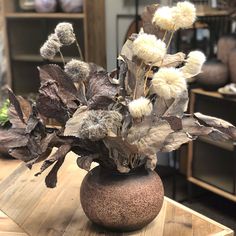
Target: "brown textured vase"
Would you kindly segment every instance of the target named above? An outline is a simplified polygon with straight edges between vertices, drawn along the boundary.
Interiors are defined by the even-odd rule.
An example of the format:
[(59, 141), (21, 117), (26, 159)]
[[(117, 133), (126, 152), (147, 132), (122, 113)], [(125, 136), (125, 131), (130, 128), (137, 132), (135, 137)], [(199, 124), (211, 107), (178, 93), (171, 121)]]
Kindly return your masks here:
[(84, 211), (88, 218), (94, 223), (112, 230), (121, 231), (130, 231), (140, 229), (148, 224), (157, 216), (161, 209), (163, 203), (164, 193), (163, 186), (160, 178), (156, 172), (147, 171), (143, 168), (129, 174), (123, 174), (113, 173), (98, 166), (90, 171), (85, 177), (82, 183), (80, 192), (81, 204)]

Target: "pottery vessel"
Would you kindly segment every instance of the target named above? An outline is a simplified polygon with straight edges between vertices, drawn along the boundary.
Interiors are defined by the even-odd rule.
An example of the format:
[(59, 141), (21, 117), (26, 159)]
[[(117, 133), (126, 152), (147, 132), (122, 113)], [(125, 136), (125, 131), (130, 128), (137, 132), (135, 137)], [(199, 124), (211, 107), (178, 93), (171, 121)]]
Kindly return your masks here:
[(35, 10), (38, 12), (42, 12), (40, 13), (47, 12), (55, 12), (57, 7), (57, 1), (55, 0), (35, 0)]
[(232, 83), (236, 83), (236, 69), (235, 65), (236, 57), (236, 49), (235, 49), (233, 50), (232, 50), (229, 56), (229, 67), (230, 79)]
[(155, 171), (147, 171), (143, 168), (129, 174), (114, 173), (99, 166), (88, 172), (82, 183), (80, 193), (82, 207), (87, 217), (94, 223), (109, 229), (119, 231), (129, 231), (141, 229), (152, 221), (159, 213), (163, 204), (164, 194), (163, 186), (160, 178)]
[(62, 10), (65, 12), (82, 12), (83, 8), (83, 0), (59, 0), (60, 5)]
[(216, 90), (221, 87), (222, 87), (228, 82), (229, 78), (229, 73), (227, 65), (217, 60), (211, 60), (213, 61), (208, 61), (203, 65), (202, 69), (202, 73), (201, 73), (196, 76), (197, 80), (196, 80), (198, 84), (202, 87), (207, 90)]

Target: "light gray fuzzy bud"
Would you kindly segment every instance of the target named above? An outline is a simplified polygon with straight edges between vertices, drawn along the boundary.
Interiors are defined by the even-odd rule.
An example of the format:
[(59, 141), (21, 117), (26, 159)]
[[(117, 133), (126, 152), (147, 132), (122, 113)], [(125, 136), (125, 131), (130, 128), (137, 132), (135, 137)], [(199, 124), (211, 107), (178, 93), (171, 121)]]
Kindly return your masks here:
[(115, 111), (92, 110), (91, 110), (88, 112), (86, 117), (79, 121), (78, 136), (83, 139), (98, 140), (105, 138), (108, 134), (110, 130), (116, 134), (118, 134), (117, 133), (121, 127), (122, 116), (119, 112)]
[(62, 22), (57, 25), (55, 29), (55, 33), (58, 37), (60, 41), (60, 43), (66, 46), (68, 46), (74, 43), (76, 39), (75, 36), (72, 24), (66, 22)]
[(89, 76), (90, 70), (89, 64), (83, 61), (79, 60), (72, 59), (72, 60), (68, 62), (65, 66), (65, 72), (71, 77), (74, 82), (85, 81), (88, 76)]
[(40, 51), (41, 56), (45, 59), (52, 60), (59, 51), (61, 46), (61, 44), (57, 36), (58, 35), (52, 34), (48, 37), (48, 39), (41, 48)]

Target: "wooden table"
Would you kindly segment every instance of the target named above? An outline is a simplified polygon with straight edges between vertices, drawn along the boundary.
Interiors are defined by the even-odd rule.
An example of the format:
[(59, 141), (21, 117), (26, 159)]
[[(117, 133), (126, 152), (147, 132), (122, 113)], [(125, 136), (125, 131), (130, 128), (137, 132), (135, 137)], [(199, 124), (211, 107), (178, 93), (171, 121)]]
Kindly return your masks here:
[(82, 179), (86, 172), (78, 168), (76, 164), (76, 157), (72, 154), (70, 154), (59, 173), (59, 182), (57, 188), (53, 189), (47, 189), (44, 184), (44, 178), (47, 173), (36, 178), (33, 174), (38, 170), (39, 166), (30, 171), (23, 165), (17, 168), (11, 175), (1, 182), (0, 187), (0, 208), (6, 215), (0, 212), (0, 236), (24, 236), (28, 235), (37, 236), (75, 236), (120, 235), (159, 236), (163, 235), (168, 236), (183, 236), (192, 235), (196, 236), (213, 235), (233, 235), (233, 231), (226, 227), (190, 209), (167, 198), (165, 198), (161, 212), (155, 220), (145, 228), (139, 231), (128, 233), (112, 233), (93, 225), (85, 216), (80, 206), (79, 195), (80, 186)]

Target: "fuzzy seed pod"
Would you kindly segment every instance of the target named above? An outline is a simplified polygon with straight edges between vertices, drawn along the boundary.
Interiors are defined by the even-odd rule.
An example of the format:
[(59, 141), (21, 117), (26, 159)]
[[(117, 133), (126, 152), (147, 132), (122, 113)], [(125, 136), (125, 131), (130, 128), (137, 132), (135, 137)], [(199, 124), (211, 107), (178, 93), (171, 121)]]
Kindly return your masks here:
[(78, 121), (78, 137), (83, 139), (98, 140), (105, 138), (109, 133), (110, 132), (114, 132), (112, 133), (117, 134), (118, 131), (121, 127), (122, 116), (119, 112), (115, 111), (92, 110), (91, 110), (87, 111), (86, 115), (82, 117), (82, 119)]
[(48, 38), (48, 39), (40, 49), (40, 53), (43, 58), (48, 60), (52, 60), (59, 51), (61, 46), (62, 46), (57, 35), (53, 34), (51, 34)]
[(155, 37), (157, 36), (153, 35), (144, 33), (142, 34), (141, 34), (134, 40), (133, 45), (133, 51), (135, 55), (136, 55), (146, 63), (152, 63), (157, 62), (163, 59), (166, 54), (167, 49), (166, 48), (166, 44), (160, 40)]
[(172, 9), (169, 7), (165, 6), (165, 7), (158, 8), (155, 13), (152, 20), (153, 24), (157, 25), (158, 26), (162, 29), (170, 31), (173, 30), (174, 26), (174, 23), (172, 15)]
[(132, 101), (128, 104), (129, 111), (132, 117), (137, 118), (143, 118), (141, 117), (146, 116), (150, 115), (153, 109), (153, 106), (150, 100), (144, 97), (141, 97), (137, 99)]
[(179, 29), (180, 28), (189, 28), (192, 26), (196, 19), (196, 10), (195, 5), (187, 1), (183, 1), (185, 2), (179, 2), (176, 7), (173, 7), (172, 10), (173, 21), (175, 26), (175, 30)]
[(68, 46), (74, 43), (76, 39), (75, 36), (72, 24), (71, 23), (63, 22), (58, 24), (55, 29), (55, 33), (58, 37), (62, 45)]
[(83, 61), (79, 60), (72, 59), (72, 60), (65, 65), (65, 72), (72, 78), (74, 82), (85, 81), (88, 76), (89, 76), (90, 70), (89, 64)]
[(158, 72), (154, 74), (152, 81), (152, 85), (153, 89), (154, 92), (161, 97), (162, 97), (167, 100), (169, 99), (178, 97), (183, 91), (187, 89), (186, 81), (185, 80), (182, 73), (177, 69), (172, 67), (170, 68), (160, 68)]
[(206, 60), (206, 57), (202, 52), (198, 51), (193, 51), (188, 54), (188, 57), (186, 61), (185, 66), (184, 66), (180, 69), (183, 74), (183, 76), (187, 79), (191, 78), (202, 72), (201, 71), (202, 67)]

